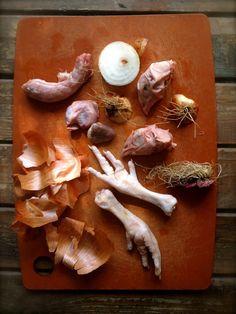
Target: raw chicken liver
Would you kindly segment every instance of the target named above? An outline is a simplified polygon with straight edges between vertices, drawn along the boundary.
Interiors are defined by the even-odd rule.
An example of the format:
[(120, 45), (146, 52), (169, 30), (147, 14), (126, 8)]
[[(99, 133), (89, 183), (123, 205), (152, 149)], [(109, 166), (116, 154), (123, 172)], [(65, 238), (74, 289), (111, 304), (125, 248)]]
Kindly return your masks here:
[(87, 133), (87, 135), (92, 144), (99, 144), (111, 141), (114, 137), (115, 135), (115, 131), (110, 127), (106, 125), (99, 122), (92, 124)]

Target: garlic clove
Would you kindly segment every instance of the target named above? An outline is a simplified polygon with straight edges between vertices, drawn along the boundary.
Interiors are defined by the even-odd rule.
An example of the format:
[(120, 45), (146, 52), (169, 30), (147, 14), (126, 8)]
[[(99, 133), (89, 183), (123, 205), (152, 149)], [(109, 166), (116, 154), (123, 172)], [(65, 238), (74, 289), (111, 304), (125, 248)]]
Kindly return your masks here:
[(116, 86), (122, 86), (126, 85), (130, 83), (135, 79), (138, 74), (140, 67), (140, 61), (139, 56), (136, 50), (130, 45), (124, 42), (120, 41), (116, 41), (109, 44), (103, 49), (99, 57), (99, 69), (103, 78), (108, 84)]

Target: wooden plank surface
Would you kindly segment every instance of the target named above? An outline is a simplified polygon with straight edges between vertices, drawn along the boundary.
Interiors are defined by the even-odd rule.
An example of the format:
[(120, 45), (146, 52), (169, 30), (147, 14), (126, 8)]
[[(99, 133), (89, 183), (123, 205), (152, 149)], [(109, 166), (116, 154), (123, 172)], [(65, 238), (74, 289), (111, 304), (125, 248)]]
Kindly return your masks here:
[(157, 0), (137, 0), (133, 1), (121, 0), (118, 1), (114, 0), (81, 0), (83, 1), (72, 0), (68, 1), (64, 0), (54, 0), (48, 1), (44, 0), (40, 2), (29, 0), (1, 0), (1, 8), (3, 11), (24, 11), (24, 15), (28, 12), (33, 13), (45, 13), (56, 12), (58, 14), (67, 14), (79, 12), (81, 13), (92, 12), (100, 13), (105, 12), (120, 13), (121, 11), (125, 13), (130, 12), (171, 12), (169, 13), (178, 12), (202, 12), (214, 14), (219, 13), (229, 13), (231, 14), (236, 11), (235, 0), (229, 0), (224, 1), (204, 0), (179, 1), (167, 0), (163, 1)]
[(214, 274), (221, 275), (236, 275), (236, 244), (236, 213), (229, 214), (231, 213), (218, 213), (217, 216), (216, 237), (215, 256), (214, 270)]
[(13, 90), (13, 81), (11, 80), (1, 80), (0, 89), (0, 113), (1, 111), (0, 120), (0, 142), (7, 141), (12, 141), (12, 104), (13, 98), (12, 100)]
[[(20, 273), (5, 271), (0, 273), (1, 286), (5, 285), (0, 297), (0, 302), (3, 313), (51, 313), (55, 314), (64, 313), (92, 313), (105, 313), (110, 314), (111, 312), (128, 314), (131, 313), (144, 314), (164, 313), (162, 314), (177, 313), (234, 313), (236, 296), (236, 283), (235, 278), (221, 277), (223, 278), (213, 278), (212, 287), (204, 292), (195, 292), (191, 293), (182, 291), (174, 292), (136, 292), (114, 291), (109, 293), (102, 291), (98, 293), (94, 292), (78, 292), (74, 291), (68, 292), (60, 292), (52, 291), (48, 294), (43, 291), (34, 292), (25, 290), (22, 286)], [(11, 300), (9, 303), (9, 294)], [(17, 312), (15, 312), (16, 308), (17, 303)]]
[(217, 113), (218, 140), (218, 144), (236, 144), (236, 104), (235, 99), (236, 101), (236, 84), (232, 83), (217, 83), (216, 86)]
[(14, 216), (14, 208), (6, 208), (6, 207), (0, 209), (0, 270), (1, 268), (5, 268), (12, 269), (19, 269), (19, 261), (18, 248), (16, 236), (15, 232), (10, 228), (10, 226)]
[[(235, 23), (236, 19), (232, 17), (232, 18), (213, 17), (209, 19), (212, 31), (213, 51), (215, 59), (215, 72), (216, 78), (226, 78), (231, 79), (235, 76), (236, 70), (236, 51), (234, 48), (236, 44), (236, 32)], [(15, 36), (16, 32), (17, 24), (19, 20), (22, 16), (1, 16), (0, 23), (0, 73), (4, 74), (5, 76), (13, 73), (14, 62), (15, 48)]]

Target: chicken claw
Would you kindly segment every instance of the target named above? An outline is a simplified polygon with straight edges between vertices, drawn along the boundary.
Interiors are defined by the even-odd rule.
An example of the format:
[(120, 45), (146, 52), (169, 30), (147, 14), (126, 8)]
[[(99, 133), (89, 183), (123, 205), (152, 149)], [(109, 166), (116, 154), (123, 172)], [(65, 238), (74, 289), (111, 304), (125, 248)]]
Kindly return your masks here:
[(157, 240), (147, 224), (142, 220), (138, 217), (133, 214), (127, 209), (120, 204), (111, 191), (107, 189), (102, 190), (97, 192), (95, 198), (95, 203), (100, 207), (113, 213), (121, 222), (123, 224), (126, 231), (127, 246), (128, 250), (132, 250), (134, 242), (140, 255), (142, 264), (144, 268), (149, 268), (148, 259), (148, 251), (151, 253), (155, 268), (155, 275), (161, 279), (161, 255)]
[(104, 172), (103, 174), (91, 167), (86, 168), (88, 171), (99, 179), (110, 185), (118, 191), (125, 194), (139, 198), (155, 205), (162, 209), (166, 215), (170, 216), (175, 208), (177, 202), (176, 198), (171, 195), (167, 194), (163, 194), (151, 191), (145, 188), (138, 180), (134, 163), (131, 159), (128, 163), (129, 173), (125, 168), (122, 162), (114, 157), (112, 153), (109, 151), (104, 152), (104, 157), (100, 152), (96, 146), (91, 146), (90, 148), (96, 157), (100, 165)]

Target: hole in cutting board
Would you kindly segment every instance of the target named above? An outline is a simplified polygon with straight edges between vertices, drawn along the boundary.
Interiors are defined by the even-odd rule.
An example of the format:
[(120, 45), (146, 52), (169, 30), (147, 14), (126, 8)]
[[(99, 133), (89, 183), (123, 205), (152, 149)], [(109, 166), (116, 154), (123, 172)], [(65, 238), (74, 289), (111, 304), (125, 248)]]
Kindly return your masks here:
[(53, 262), (50, 257), (46, 256), (39, 256), (39, 257), (35, 259), (33, 266), (34, 267), (34, 271), (38, 274), (43, 276), (47, 276), (51, 274), (52, 273), (54, 269), (54, 265)]

